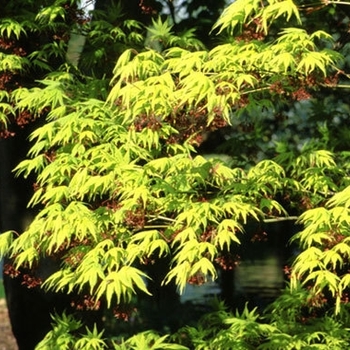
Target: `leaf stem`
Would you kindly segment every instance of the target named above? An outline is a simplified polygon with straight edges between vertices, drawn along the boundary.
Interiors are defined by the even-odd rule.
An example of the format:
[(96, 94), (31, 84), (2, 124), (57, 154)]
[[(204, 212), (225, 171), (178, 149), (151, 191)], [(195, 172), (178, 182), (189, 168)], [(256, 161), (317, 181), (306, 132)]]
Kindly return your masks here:
[(289, 216), (287, 217), (278, 217), (274, 218), (266, 219), (263, 220), (264, 223), (271, 223), (285, 221), (296, 221), (300, 218), (297, 216)]

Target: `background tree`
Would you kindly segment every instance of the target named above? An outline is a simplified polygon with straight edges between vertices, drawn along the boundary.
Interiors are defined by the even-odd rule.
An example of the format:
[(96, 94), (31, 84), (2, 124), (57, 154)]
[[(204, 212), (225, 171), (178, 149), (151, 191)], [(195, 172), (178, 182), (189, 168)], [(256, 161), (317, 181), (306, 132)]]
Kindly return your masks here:
[[(348, 320), (348, 197), (347, 107), (342, 101), (341, 88), (347, 87), (347, 63), (342, 53), (346, 52), (347, 9), (330, 2), (310, 6), (302, 2), (238, 0), (225, 9), (213, 28), (216, 43), (200, 42), (178, 21), (171, 2), (140, 3), (138, 9), (152, 15), (162, 14), (162, 4), (173, 16), (173, 30), (165, 20), (136, 17), (149, 27), (125, 18), (119, 4), (97, 3), (91, 18), (80, 10), (75, 2), (31, 3), (14, 17), (12, 2), (7, 3), (0, 27), (2, 38), (2, 135), (11, 136), (13, 125), (35, 120), (40, 123), (31, 134), (30, 156), (16, 167), (17, 173), (24, 177), (33, 176), (35, 190), (28, 204), (38, 211), (32, 221), (15, 240), (12, 230), (1, 235), (0, 252), (14, 260), (4, 268), (7, 275), (20, 275), (22, 285), (67, 295), (75, 311), (56, 315), (53, 328), (36, 348), (163, 348), (233, 348), (281, 349), (312, 346), (342, 349), (350, 343), (347, 334)], [(299, 217), (299, 222), (306, 226), (295, 237), (301, 248), (291, 271), (291, 287), (266, 310), (264, 322), (256, 311), (247, 309), (234, 316), (218, 305), (218, 311), (207, 315), (197, 324), (181, 329), (171, 336), (160, 337), (156, 332), (139, 332), (152, 326), (139, 311), (159, 294), (165, 285), (174, 284), (181, 293), (188, 283), (201, 284), (217, 277), (219, 270), (231, 270), (237, 265), (236, 252), (247, 222), (269, 222)], [(118, 320), (99, 325), (83, 328), (91, 321), (75, 312), (107, 309), (116, 319), (131, 319), (129, 331), (114, 330)], [(66, 62), (69, 39), (74, 31), (86, 35), (86, 42), (77, 66)], [(219, 134), (226, 140), (214, 151), (229, 154), (229, 161), (198, 154), (206, 138)], [(53, 262), (60, 268), (42, 270), (43, 262)], [(326, 93), (329, 104), (320, 106), (320, 100)], [(135, 9), (124, 5), (125, 17)], [(160, 264), (164, 270), (154, 273), (154, 265)], [(125, 341), (121, 337), (138, 333)], [(152, 292), (153, 298), (141, 297)], [(340, 29), (335, 33), (334, 20)], [(174, 331), (162, 328), (163, 333)]]

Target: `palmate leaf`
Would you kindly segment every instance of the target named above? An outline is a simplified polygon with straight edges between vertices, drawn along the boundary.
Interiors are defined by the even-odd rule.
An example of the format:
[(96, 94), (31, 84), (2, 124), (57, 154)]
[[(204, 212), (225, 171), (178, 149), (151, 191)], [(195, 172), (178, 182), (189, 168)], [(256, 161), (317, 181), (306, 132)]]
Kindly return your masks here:
[(333, 239), (330, 237), (329, 230), (326, 229), (328, 228), (321, 228), (316, 224), (312, 224), (314, 225), (309, 225), (296, 236), (300, 241), (300, 246), (304, 248), (309, 248), (313, 246), (321, 246)]
[(347, 187), (338, 193), (335, 194), (327, 203), (327, 205), (331, 207), (338, 206), (343, 206), (346, 208), (350, 208), (350, 186), (347, 186)]
[(345, 275), (341, 276), (340, 285), (340, 287), (342, 291), (348, 289), (350, 286), (350, 273), (346, 273)]
[(1, 259), (7, 254), (12, 243), (14, 239), (14, 232), (12, 231), (8, 231), (0, 234), (0, 259)]
[(166, 173), (170, 169), (173, 164), (174, 159), (173, 159), (169, 157), (160, 157), (162, 158), (157, 158), (150, 161), (144, 166), (145, 169), (150, 171), (151, 174), (155, 174), (155, 176), (160, 175)]
[(160, 16), (157, 20), (153, 19), (152, 20), (152, 25), (147, 28), (150, 35), (149, 39), (152, 45), (152, 41), (161, 42), (163, 46), (164, 45), (167, 46), (167, 44), (171, 41), (172, 33), (172, 27), (173, 27), (170, 23), (168, 19), (167, 19), (163, 22), (161, 18)]
[(191, 266), (191, 264), (187, 261), (185, 261), (180, 264), (175, 265), (168, 273), (163, 282), (163, 284), (167, 284), (174, 280), (180, 294), (184, 293), (185, 288), (190, 276)]
[(262, 13), (262, 25), (266, 34), (268, 31), (268, 24), (271, 23), (278, 18), (282, 16), (286, 17), (286, 21), (289, 21), (293, 16), (300, 25), (301, 21), (298, 8), (295, 3), (291, 0), (273, 0), (275, 1), (270, 1), (269, 5), (263, 8)]
[[(8, 124), (9, 118), (9, 116), (13, 116), (15, 115), (15, 111), (13, 107), (9, 104), (4, 102), (1, 102), (2, 97), (0, 93), (0, 126), (4, 127), (6, 129)], [(4, 97), (3, 95), (4, 100), (6, 99), (5, 95)]]
[(147, 290), (146, 279), (149, 278), (147, 275), (138, 269), (131, 266), (122, 266), (119, 270), (110, 272), (106, 275), (105, 279), (101, 282), (96, 292), (96, 298), (99, 299), (105, 296), (107, 302), (107, 306), (110, 307), (113, 299), (115, 299), (117, 304), (119, 304), (123, 301), (124, 302), (130, 302), (132, 296), (136, 293), (135, 286), (141, 291), (149, 295), (151, 295), (149, 291)]
[[(346, 227), (348, 226), (350, 218), (350, 208), (345, 206), (336, 206), (329, 209), (330, 215), (331, 213), (332, 221), (333, 225), (340, 228), (341, 229), (345, 229), (346, 232)], [(328, 201), (327, 206), (329, 203)]]
[(213, 263), (208, 259), (204, 257), (203, 257), (196, 262), (195, 262), (191, 268), (190, 273), (191, 277), (197, 274), (198, 273), (200, 273), (204, 275), (205, 281), (207, 280), (207, 276), (210, 276), (212, 280), (214, 280), (218, 277), (216, 269)]
[(332, 58), (325, 55), (320, 52), (307, 52), (302, 55), (302, 58), (297, 67), (297, 70), (304, 73), (306, 75), (307, 75), (317, 70), (321, 71), (325, 77), (327, 75), (326, 66), (331, 63), (332, 63)]
[(291, 284), (293, 288), (296, 288), (300, 279), (305, 275), (309, 275), (309, 273), (315, 270), (318, 271), (325, 270), (325, 266), (321, 259), (323, 255), (323, 253), (321, 249), (313, 247), (310, 247), (299, 254), (295, 260), (293, 266), (293, 270), (291, 280)]
[(238, 221), (231, 219), (223, 219), (219, 224), (217, 228), (217, 232), (214, 239), (214, 244), (215, 246), (219, 246), (222, 251), (226, 248), (228, 250), (229, 250), (233, 242), (237, 243), (238, 244), (242, 244), (236, 235), (237, 232), (242, 232), (243, 230), (242, 226), (240, 225)]
[(61, 6), (56, 6), (52, 5), (52, 6), (42, 8), (40, 12), (37, 14), (36, 19), (40, 24), (46, 24), (54, 22), (57, 18), (65, 20), (65, 9)]
[(153, 331), (144, 331), (146, 332), (141, 332), (120, 343), (114, 345), (114, 350), (188, 350), (188, 347), (173, 343), (168, 343), (165, 341), (168, 337), (168, 335), (160, 336)]
[(293, 54), (289, 52), (285, 52), (283, 53), (278, 54), (270, 61), (271, 63), (271, 67), (276, 67), (278, 72), (279, 71), (283, 71), (286, 75), (288, 72), (295, 72), (296, 62), (295, 58)]
[(278, 201), (272, 199), (266, 198), (262, 198), (260, 202), (259, 208), (261, 211), (269, 214), (270, 213), (274, 213), (274, 215), (281, 214), (288, 216), (288, 213)]
[(222, 208), (226, 215), (241, 223), (246, 224), (249, 217), (259, 221), (259, 217), (262, 213), (259, 208), (256, 207), (253, 203), (245, 202), (247, 200), (244, 196), (238, 195), (235, 195), (228, 197), (222, 205)]
[(229, 29), (231, 34), (235, 31), (238, 26), (238, 30), (240, 30), (243, 24), (247, 21), (249, 17), (253, 17), (258, 11), (260, 7), (261, 3), (259, 0), (251, 0), (247, 1), (243, 0), (238, 0), (234, 2), (224, 10), (221, 16), (214, 26), (213, 25), (213, 30), (218, 29), (220, 34), (224, 29)]
[(44, 169), (47, 162), (44, 155), (38, 155), (37, 157), (30, 159), (26, 159), (21, 162), (14, 168), (13, 172), (15, 172), (16, 176), (20, 176), (21, 175), (25, 178), (27, 178), (32, 172), (39, 173)]
[(0, 52), (0, 72), (5, 71), (15, 72), (24, 70), (28, 65), (29, 63), (27, 59), (27, 58), (16, 55), (7, 54)]
[[(183, 245), (190, 241), (194, 241), (196, 245), (197, 240), (197, 236), (196, 232), (194, 228), (190, 226), (190, 227), (185, 228), (178, 232), (175, 238), (173, 239), (172, 246), (176, 246), (178, 244)], [(180, 227), (182, 226), (181, 224)]]
[(244, 85), (244, 87), (248, 86), (252, 88), (258, 83), (258, 79), (252, 75), (248, 74), (239, 74), (235, 82), (235, 84), (237, 88), (237, 90), (240, 90)]
[(210, 78), (201, 72), (195, 72), (193, 71), (186, 77), (181, 81), (181, 89), (177, 92), (178, 96), (184, 96), (186, 99), (182, 99), (184, 104), (188, 103), (189, 105), (202, 103), (200, 102), (205, 101), (210, 101), (211, 97), (216, 95), (214, 85)]
[(87, 333), (82, 336), (82, 338), (76, 340), (74, 344), (74, 350), (82, 350), (86, 349), (97, 350), (101, 350), (107, 348), (107, 344), (105, 342), (102, 338), (104, 331), (98, 332), (96, 324), (95, 323), (93, 330), (91, 331), (87, 328)]
[[(12, 97), (16, 103), (16, 107), (20, 110), (25, 110), (27, 109), (35, 114), (40, 114), (46, 108), (53, 109), (58, 108), (65, 105), (70, 105), (71, 99), (67, 93), (67, 88), (64, 81), (61, 82), (50, 79), (46, 79), (38, 82), (46, 87), (44, 88), (35, 87), (31, 89), (22, 88), (14, 90)], [(45, 124), (42, 129), (49, 129)]]
[(323, 290), (325, 287), (331, 292), (333, 297), (334, 296), (339, 295), (340, 289), (339, 291), (339, 287), (340, 277), (336, 274), (330, 271), (326, 270), (317, 270), (319, 271), (314, 271), (309, 274), (303, 282), (305, 284), (309, 281), (313, 281), (314, 283), (314, 290), (319, 291)]
[(305, 29), (299, 28), (292, 27), (288, 28), (284, 28), (279, 32), (279, 36), (276, 42), (278, 44), (273, 46), (276, 52), (289, 52), (293, 54), (295, 53), (315, 51), (316, 49), (316, 45), (312, 40), (316, 36), (309, 35)]
[(143, 257), (147, 257), (156, 256), (160, 257), (168, 255), (170, 251), (168, 244), (161, 236), (158, 230), (149, 230), (138, 232), (133, 235), (127, 247), (128, 256), (127, 261), (132, 264), (137, 258), (142, 259)]
[(323, 254), (323, 255), (322, 259), (325, 266), (329, 266), (330, 264), (330, 268), (331, 270), (335, 270), (338, 268), (342, 268), (344, 264), (344, 257), (340, 254), (339, 254), (334, 248), (330, 250), (326, 250)]
[(182, 226), (182, 224), (185, 224), (185, 227), (193, 227), (194, 230), (207, 226), (207, 219), (204, 215), (203, 217), (204, 212), (198, 212), (197, 209), (199, 208), (194, 208), (192, 207), (181, 213), (177, 216), (175, 225), (176, 224), (178, 226)]
[(74, 272), (73, 272), (69, 269), (65, 269), (61, 268), (61, 269), (57, 271), (52, 274), (46, 279), (42, 285), (43, 289), (50, 290), (58, 292), (61, 291), (65, 291), (72, 292), (75, 286), (75, 278), (76, 276)]
[(24, 30), (23, 24), (19, 23), (19, 22), (12, 18), (4, 18), (0, 20), (0, 34), (1, 36), (9, 38), (14, 37), (18, 40), (19, 39), (21, 35), (25, 35), (27, 34), (25, 28)]
[(197, 240), (193, 240), (187, 242), (182, 246), (177, 249), (177, 252), (173, 259), (174, 263), (178, 264), (186, 261), (193, 263), (197, 261), (203, 257), (207, 257), (213, 260), (217, 253), (216, 247), (212, 244), (208, 242), (198, 242)]
[(268, 31), (268, 25), (278, 18), (284, 16), (288, 22), (293, 17), (298, 21), (296, 22), (301, 23), (299, 12), (297, 7), (292, 0), (283, 0), (285, 1), (277, 0), (269, 1), (268, 5), (263, 6), (261, 2), (257, 0), (239, 0), (234, 2), (226, 8), (221, 16), (212, 29), (219, 29), (220, 34), (224, 29), (228, 29), (231, 35), (237, 30), (240, 31), (244, 23), (249, 23), (255, 19), (260, 17), (262, 21), (262, 28), (266, 34)]
[(202, 256), (200, 250), (200, 244), (203, 244), (204, 242), (199, 243), (197, 239), (193, 239), (185, 242), (182, 246), (178, 247), (177, 252), (173, 259), (177, 264), (180, 263), (184, 263), (182, 262), (188, 261), (191, 263), (195, 261), (201, 257)]
[(343, 263), (348, 259), (350, 258), (350, 249), (349, 238), (345, 239), (341, 242), (335, 245), (332, 249), (333, 250), (338, 253), (341, 257), (342, 263)]
[(29, 247), (18, 254), (15, 259), (15, 266), (18, 268), (24, 265), (28, 266), (29, 268), (33, 266), (38, 260), (39, 262), (39, 254), (36, 248), (32, 247)]
[(182, 293), (190, 277), (199, 274), (206, 280), (210, 275), (212, 279), (217, 278), (217, 272), (212, 262), (217, 254), (217, 250), (215, 246), (208, 242), (198, 242), (196, 238), (183, 242), (183, 244), (177, 247), (176, 254), (173, 259), (172, 264), (173, 266), (162, 283), (166, 284), (173, 280), (174, 280), (181, 294)]
[[(29, 227), (14, 240), (10, 248), (8, 253), (12, 258), (16, 258), (22, 251), (27, 251), (26, 255), (30, 258), (34, 257), (39, 255), (32, 250), (35, 246), (38, 250), (41, 242), (40, 237), (40, 233), (39, 229), (43, 226), (44, 221), (43, 219), (39, 219), (33, 221)], [(30, 264), (34, 261), (32, 260)]]
[(325, 208), (323, 207), (319, 207), (321, 208), (316, 208), (308, 210), (301, 214), (298, 220), (299, 222), (304, 224), (308, 226), (314, 223), (319, 227), (325, 226), (330, 228), (331, 224), (331, 215), (329, 211)]
[(88, 284), (90, 293), (93, 294), (99, 284), (105, 277), (104, 271), (102, 266), (98, 259), (91, 259), (86, 258), (82, 262), (78, 267), (77, 272), (76, 270), (74, 282), (76, 285), (79, 291), (84, 290), (85, 286)]
[[(51, 187), (48, 187), (41, 197), (40, 199), (43, 203), (48, 204), (57, 202), (66, 201), (68, 200), (70, 196), (70, 192), (68, 187), (64, 185), (49, 188)], [(30, 202), (30, 204), (34, 204), (35, 198)], [(38, 201), (37, 198), (36, 201)]]

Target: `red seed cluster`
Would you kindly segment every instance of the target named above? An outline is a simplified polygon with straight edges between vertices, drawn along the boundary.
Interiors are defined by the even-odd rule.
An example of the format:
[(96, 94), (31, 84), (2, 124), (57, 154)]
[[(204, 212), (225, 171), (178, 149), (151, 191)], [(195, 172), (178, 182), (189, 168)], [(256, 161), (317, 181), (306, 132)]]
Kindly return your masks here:
[(197, 272), (196, 274), (192, 276), (188, 279), (188, 283), (192, 285), (198, 285), (198, 286), (202, 285), (206, 282), (204, 274), (200, 272)]
[(332, 249), (333, 247), (342, 242), (343, 242), (346, 237), (346, 236), (339, 232), (335, 230), (333, 230), (328, 232), (328, 238), (323, 240), (322, 242), (326, 250)]
[(158, 12), (150, 5), (146, 3), (148, 2), (144, 0), (140, 0), (139, 2), (139, 6), (143, 14), (152, 15), (156, 14)]
[(215, 236), (217, 232), (216, 228), (212, 226), (208, 226), (205, 231), (201, 234), (200, 238), (202, 242), (206, 242), (211, 241), (211, 239)]
[(254, 40), (262, 41), (265, 37), (265, 33), (262, 29), (262, 19), (257, 17), (249, 24), (245, 24), (243, 28), (242, 34), (235, 38), (239, 41), (250, 42)]
[(141, 229), (145, 226), (146, 220), (145, 213), (143, 209), (139, 208), (140, 209), (126, 211), (128, 212), (126, 213), (125, 218), (125, 223), (126, 225), (135, 229)]
[(65, 12), (66, 10), (67, 15), (66, 17), (73, 23), (75, 23), (79, 25), (83, 25), (91, 21), (91, 18), (85, 13), (83, 9), (79, 9), (76, 7), (68, 5), (70, 4), (65, 4), (64, 6)]
[(97, 300), (97, 301), (90, 295), (84, 295), (81, 300), (76, 300), (71, 302), (71, 306), (80, 311), (95, 311), (99, 310), (101, 305), (100, 301)]
[(268, 241), (268, 235), (265, 231), (261, 230), (257, 232), (252, 236), (251, 241), (251, 242), (255, 243), (253, 242), (264, 242)]
[[(312, 295), (308, 300), (308, 302), (309, 306), (319, 308), (324, 306), (328, 301), (328, 300), (323, 293), (319, 292), (321, 293), (313, 294), (315, 293), (310, 294)], [(310, 290), (313, 287), (309, 287)]]
[(153, 115), (149, 116), (145, 114), (143, 114), (135, 119), (134, 126), (136, 131), (139, 132), (146, 128), (151, 130), (154, 131), (161, 129), (162, 125), (161, 119), (160, 118)]
[(35, 119), (32, 114), (28, 110), (24, 110), (19, 113), (16, 119), (16, 123), (21, 127), (23, 127), (28, 124), (32, 122)]
[(237, 267), (239, 264), (241, 259), (239, 255), (235, 254), (227, 253), (216, 258), (215, 261), (220, 267), (222, 269), (226, 271), (230, 271)]
[(11, 264), (5, 264), (3, 268), (4, 274), (12, 278), (21, 278), (21, 284), (26, 286), (28, 289), (34, 288), (41, 285), (42, 284), (42, 280), (41, 278), (29, 273), (23, 273), (17, 269)]
[(5, 264), (3, 268), (4, 274), (10, 276), (12, 278), (14, 278), (20, 275), (22, 273), (19, 270), (15, 269), (15, 267), (11, 264)]
[(305, 90), (306, 89), (302, 87), (298, 89), (297, 90), (292, 92), (292, 98), (297, 101), (307, 100), (311, 98), (312, 97), (310, 93), (309, 92)]
[(126, 322), (129, 321), (132, 315), (137, 312), (137, 309), (133, 307), (126, 305), (121, 306), (120, 304), (113, 309), (113, 314), (115, 318), (122, 320)]
[(285, 273), (286, 278), (290, 279), (291, 278), (292, 268), (290, 266), (286, 265), (285, 265), (283, 269), (284, 275)]
[(23, 282), (22, 280), (21, 284), (27, 286), (28, 289), (34, 288), (41, 285), (42, 283), (42, 282), (41, 278), (28, 274), (24, 274), (22, 278), (23, 278)]

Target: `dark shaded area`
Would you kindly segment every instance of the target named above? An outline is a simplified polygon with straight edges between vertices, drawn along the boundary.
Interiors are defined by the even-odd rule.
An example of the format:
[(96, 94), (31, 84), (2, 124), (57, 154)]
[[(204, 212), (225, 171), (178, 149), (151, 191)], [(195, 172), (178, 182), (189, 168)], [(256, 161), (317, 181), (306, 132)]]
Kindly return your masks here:
[[(32, 350), (35, 346), (49, 330), (51, 321), (50, 314), (56, 310), (62, 312), (62, 305), (67, 305), (67, 297), (62, 295), (58, 300), (56, 296), (51, 293), (45, 293), (37, 287), (33, 288), (29, 288), (24, 284), (23, 276), (28, 276), (29, 271), (22, 270), (20, 275), (16, 278), (9, 276), (14, 272), (7, 268), (12, 265), (12, 261), (5, 259), (4, 263), (5, 269), (3, 276), (7, 304), (13, 332), (18, 342), (19, 350)], [(23, 128), (17, 127), (15, 130), (15, 136), (5, 139), (0, 139), (0, 155), (1, 159), (0, 178), (0, 213), (1, 217), (0, 224), (0, 228), (1, 232), (12, 230), (16, 236), (21, 233), (33, 214), (30, 210), (27, 209), (27, 204), (33, 191), (30, 179), (26, 180), (21, 177), (16, 178), (12, 171), (19, 161), (24, 159), (29, 146), (27, 139), (29, 128)]]
[(242, 311), (246, 303), (252, 308), (257, 307), (261, 312), (282, 293), (281, 292), (289, 278), (288, 272), (293, 259), (296, 255), (297, 251), (297, 246), (290, 241), (291, 237), (300, 230), (300, 226), (296, 225), (294, 220), (278, 220), (277, 218), (276, 222), (262, 223), (251, 223), (245, 227), (245, 232), (239, 235), (241, 245), (234, 247), (231, 251), (232, 257), (236, 259), (237, 266), (230, 270), (223, 271), (221, 275), (222, 298), (231, 310), (237, 309)]

